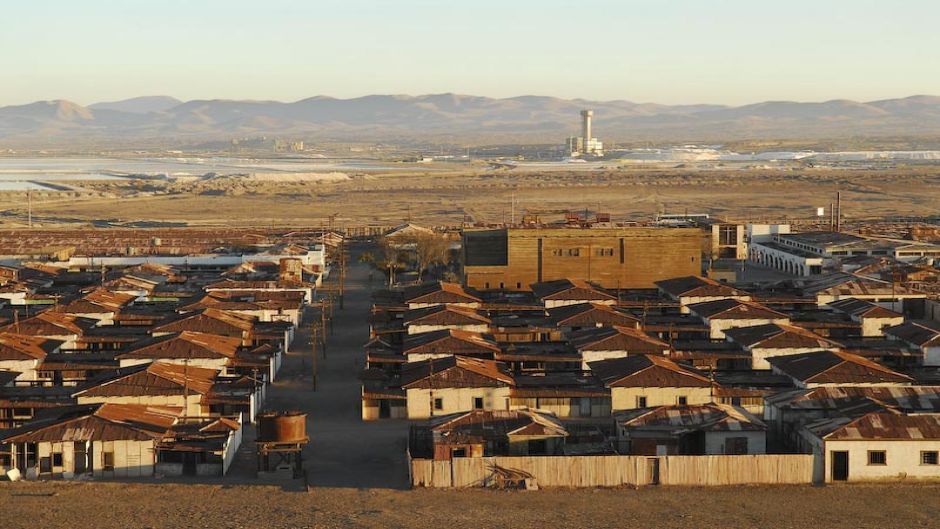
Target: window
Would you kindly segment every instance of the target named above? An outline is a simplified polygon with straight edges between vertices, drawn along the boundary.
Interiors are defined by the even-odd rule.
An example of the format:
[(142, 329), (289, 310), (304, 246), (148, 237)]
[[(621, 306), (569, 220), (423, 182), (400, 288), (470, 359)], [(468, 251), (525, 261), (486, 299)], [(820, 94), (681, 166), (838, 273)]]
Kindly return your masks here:
[(516, 284), (516, 288), (521, 290), (522, 286), (521, 282), (517, 282)]
[(727, 455), (744, 455), (748, 453), (748, 441), (747, 437), (733, 437), (725, 439), (724, 453)]
[(643, 396), (638, 396), (636, 401), (637, 405), (637, 408), (646, 408), (647, 406), (647, 397)]
[(921, 451), (921, 465), (930, 465), (934, 466), (940, 464), (940, 459), (938, 459), (938, 451)]
[(580, 248), (570, 248), (572, 249), (568, 249), (567, 255), (571, 257), (576, 257), (580, 256)]
[(487, 282), (484, 285), (485, 290), (490, 288), (490, 284), (491, 283)]
[(678, 396), (677, 399), (677, 404), (681, 406), (685, 406), (688, 404), (688, 400), (686, 396)]
[(502, 282), (499, 283), (499, 288), (502, 289), (504, 289), (504, 283)]
[(564, 254), (562, 249), (552, 249), (552, 256), (560, 257), (561, 256)]
[(737, 236), (738, 230), (736, 225), (724, 225), (719, 227), (719, 245), (724, 246), (731, 246), (737, 244)]
[(595, 251), (595, 255), (601, 257), (612, 257), (614, 254), (614, 248), (597, 248)]
[(484, 407), (484, 401), (483, 397), (474, 397), (473, 401), (473, 405), (474, 409), (479, 410), (483, 409)]
[(55, 467), (60, 467), (64, 466), (63, 463), (63, 454), (61, 453), (53, 453), (52, 456), (52, 466)]
[(466, 457), (466, 448), (453, 448), (451, 452), (452, 459), (453, 458), (462, 458)]
[(873, 466), (887, 465), (886, 458), (886, 451), (868, 451), (868, 465)]
[(103, 460), (103, 471), (114, 471), (114, 452), (102, 452)]
[(443, 408), (443, 399), (441, 398), (435, 398), (433, 402), (434, 409), (437, 410), (442, 410)]

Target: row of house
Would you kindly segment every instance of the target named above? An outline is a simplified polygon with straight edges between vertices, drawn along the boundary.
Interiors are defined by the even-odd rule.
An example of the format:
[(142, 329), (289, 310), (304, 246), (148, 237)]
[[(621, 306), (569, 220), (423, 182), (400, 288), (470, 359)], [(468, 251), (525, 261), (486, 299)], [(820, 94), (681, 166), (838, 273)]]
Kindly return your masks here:
[(119, 264), (103, 268), (73, 264), (71, 268), (49, 264), (7, 266), (0, 294), (0, 392), (0, 476), (9, 471), (19, 477), (40, 478), (175, 476), (219, 476), (227, 472), (241, 443), (244, 426), (255, 421), (264, 405), (268, 385), (274, 380), (325, 269), (293, 256), (307, 253), (287, 247), (288, 256), (274, 262), (244, 256), (231, 266), (191, 262), (167, 264), (158, 260)]
[[(416, 419), (409, 444), (412, 457), (442, 459), (507, 455), (625, 454), (630, 455), (718, 455), (804, 453), (816, 456), (815, 480), (826, 481), (936, 475), (932, 443), (939, 441), (925, 417), (940, 413), (936, 406), (940, 388), (937, 354), (940, 324), (925, 317), (928, 294), (884, 284), (864, 275), (842, 274), (813, 282), (787, 282), (741, 287), (693, 276), (656, 282), (657, 288), (611, 291), (585, 281), (561, 280), (533, 284), (528, 291), (475, 291), (456, 284), (434, 283), (376, 294), (371, 320), (371, 336), (365, 347), (366, 368), (362, 374), (362, 419)], [(902, 440), (913, 445), (902, 449), (924, 454), (916, 469), (908, 469), (913, 459), (892, 454), (899, 449), (878, 450), (859, 468), (862, 450)], [(869, 420), (886, 426), (854, 429)], [(902, 424), (911, 424), (909, 433), (900, 436)]]

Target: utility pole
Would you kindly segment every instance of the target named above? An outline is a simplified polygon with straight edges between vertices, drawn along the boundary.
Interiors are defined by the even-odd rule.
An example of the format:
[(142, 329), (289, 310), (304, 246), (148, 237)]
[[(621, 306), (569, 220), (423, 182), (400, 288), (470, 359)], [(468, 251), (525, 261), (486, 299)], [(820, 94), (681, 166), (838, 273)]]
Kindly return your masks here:
[(345, 235), (340, 243), (340, 267), (339, 290), (339, 307), (342, 311), (344, 307), (344, 289), (347, 263), (346, 262)]
[(310, 342), (312, 354), (312, 385), (313, 391), (317, 391), (318, 382), (317, 361), (318, 330), (315, 322), (311, 324), (311, 335)]

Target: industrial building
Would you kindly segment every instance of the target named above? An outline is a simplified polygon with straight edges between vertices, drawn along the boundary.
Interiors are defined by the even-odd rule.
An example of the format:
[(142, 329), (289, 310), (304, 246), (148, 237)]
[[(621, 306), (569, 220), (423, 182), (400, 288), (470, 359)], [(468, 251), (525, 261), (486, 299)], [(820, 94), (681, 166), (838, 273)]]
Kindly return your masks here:
[(572, 157), (589, 156), (600, 157), (604, 156), (603, 143), (593, 136), (592, 123), (594, 113), (593, 110), (582, 110), (580, 114), (582, 118), (582, 131), (581, 136), (577, 136), (569, 137), (566, 144), (567, 150), (567, 154)]
[(513, 291), (529, 290), (530, 284), (562, 279), (585, 280), (610, 289), (654, 288), (656, 281), (685, 276), (701, 275), (701, 229), (695, 228), (622, 227), (556, 228), (526, 227), (465, 231), (463, 235), (464, 282), (466, 286), (481, 290), (499, 289)]

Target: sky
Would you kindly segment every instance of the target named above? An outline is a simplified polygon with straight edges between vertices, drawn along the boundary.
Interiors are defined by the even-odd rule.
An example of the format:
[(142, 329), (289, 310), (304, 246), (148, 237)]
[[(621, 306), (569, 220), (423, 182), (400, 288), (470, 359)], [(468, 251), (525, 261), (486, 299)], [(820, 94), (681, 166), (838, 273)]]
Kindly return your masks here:
[(472, 0), (29, 0), (0, 4), (0, 106), (50, 99), (67, 99), (82, 104), (147, 95), (168, 95), (183, 99), (267, 99), (291, 101), (317, 95), (347, 98), (370, 94), (420, 94), (449, 92), (496, 97), (532, 94), (596, 100), (618, 99), (669, 104), (715, 103), (735, 105), (767, 100), (816, 101), (834, 99), (872, 100), (922, 94), (940, 95), (940, 3), (936, 0), (898, 0), (894, 2), (863, 0)]

